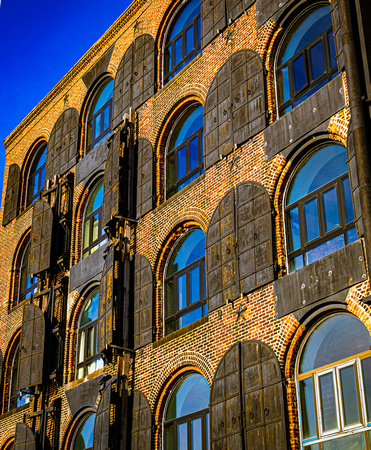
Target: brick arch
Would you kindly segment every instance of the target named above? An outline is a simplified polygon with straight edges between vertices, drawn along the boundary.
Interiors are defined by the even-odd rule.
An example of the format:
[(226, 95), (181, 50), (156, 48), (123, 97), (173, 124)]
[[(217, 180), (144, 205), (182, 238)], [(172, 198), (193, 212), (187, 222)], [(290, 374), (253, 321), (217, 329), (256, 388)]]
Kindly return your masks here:
[(68, 449), (72, 448), (73, 439), (76, 431), (84, 418), (90, 413), (96, 413), (96, 410), (92, 408), (86, 408), (78, 413), (74, 419), (69, 414), (68, 424), (65, 430), (64, 435), (62, 435), (60, 440), (62, 443), (62, 448)]
[(14, 437), (15, 427), (15, 423), (13, 428), (11, 429), (4, 430), (4, 435), (2, 436), (3, 440), (2, 438), (3, 443), (1, 444), (0, 442), (0, 446), (1, 450), (13, 450), (14, 446), (14, 442), (15, 436)]
[(364, 298), (365, 297), (371, 294), (370, 285), (369, 280), (364, 282), (350, 288), (346, 300), (347, 306), (347, 310), (355, 316), (365, 325), (371, 335), (371, 306), (363, 302)]

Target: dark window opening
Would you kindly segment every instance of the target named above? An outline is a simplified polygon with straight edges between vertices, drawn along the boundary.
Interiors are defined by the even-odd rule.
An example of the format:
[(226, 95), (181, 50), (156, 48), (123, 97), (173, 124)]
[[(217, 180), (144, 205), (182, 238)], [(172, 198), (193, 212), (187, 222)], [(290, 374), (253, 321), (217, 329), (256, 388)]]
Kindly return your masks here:
[(18, 373), (19, 357), (20, 355), (19, 350), (19, 345), (18, 345), (14, 355), (12, 367), (11, 372), (10, 389), (9, 398), (9, 410), (19, 407), (25, 404), (30, 402), (31, 399), (29, 394), (21, 395), (21, 391), (17, 389), (18, 383)]
[(18, 303), (28, 298), (33, 294), (37, 292), (38, 284), (37, 277), (28, 275), (28, 269), (30, 254), (30, 243), (28, 243), (24, 252), (23, 255), (19, 271), (19, 284), (18, 299)]
[(41, 144), (41, 145), (33, 161), (29, 172), (27, 190), (27, 198), (26, 205), (30, 204), (41, 197), (42, 192), (44, 191), (45, 173), (46, 154), (47, 150), (46, 144)]

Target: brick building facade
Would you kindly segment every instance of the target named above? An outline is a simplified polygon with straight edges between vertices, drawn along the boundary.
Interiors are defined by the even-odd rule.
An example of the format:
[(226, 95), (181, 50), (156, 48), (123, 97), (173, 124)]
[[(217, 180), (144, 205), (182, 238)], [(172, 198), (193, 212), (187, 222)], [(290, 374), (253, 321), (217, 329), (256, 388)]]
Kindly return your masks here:
[(371, 12), (366, 0), (299, 1), (258, 0), (162, 1), (136, 0), (5, 140), (6, 162), (1, 214), (0, 357), (0, 448), (103, 449), (113, 448), (152, 449), (371, 449), (371, 324), (369, 267), (371, 238), (371, 166), (369, 161), (371, 36), (366, 24)]

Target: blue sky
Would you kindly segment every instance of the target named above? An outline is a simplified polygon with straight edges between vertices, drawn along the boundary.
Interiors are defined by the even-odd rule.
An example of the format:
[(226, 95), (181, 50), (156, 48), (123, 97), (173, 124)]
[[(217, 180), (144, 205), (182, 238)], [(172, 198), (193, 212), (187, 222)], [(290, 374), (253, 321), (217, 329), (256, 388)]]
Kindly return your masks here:
[(131, 2), (127, 0), (110, 0), (106, 2), (95, 0), (68, 0), (53, 2), (49, 0), (0, 0), (0, 60), (1, 64), (0, 77), (0, 181), (2, 187), (3, 179), (5, 152), (3, 141), (21, 121), (116, 20)]

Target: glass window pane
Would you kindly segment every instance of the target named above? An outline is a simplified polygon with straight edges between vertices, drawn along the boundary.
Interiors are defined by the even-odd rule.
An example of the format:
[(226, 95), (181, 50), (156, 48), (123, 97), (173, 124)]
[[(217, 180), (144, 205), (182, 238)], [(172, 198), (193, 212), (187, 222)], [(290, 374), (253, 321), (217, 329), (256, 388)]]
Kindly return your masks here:
[(166, 283), (166, 312), (165, 310), (166, 317), (172, 316), (174, 313), (174, 280), (172, 279)]
[(290, 260), (289, 265), (289, 269), (290, 273), (303, 267), (303, 255), (300, 255)]
[(98, 239), (100, 233), (99, 220), (99, 214), (95, 214), (91, 219), (92, 227), (92, 238), (91, 243)]
[(304, 215), (305, 227), (306, 241), (308, 242), (312, 240), (320, 235), (319, 228), (318, 211), (317, 202), (317, 198), (315, 198), (304, 204)]
[(288, 67), (286, 66), (279, 71), (277, 75), (278, 91), (278, 95), (279, 105), (283, 104), (290, 99), (289, 75), (288, 71)]
[(76, 362), (80, 363), (84, 361), (85, 343), (85, 331), (82, 331), (79, 336), (79, 344), (78, 361)]
[(316, 421), (315, 407), (314, 400), (313, 383), (312, 378), (308, 378), (308, 379), (300, 381), (299, 385), (300, 397), (301, 416), (302, 430), (302, 434), (303, 440), (309, 439), (317, 436)]
[(188, 25), (196, 16), (200, 14), (200, 2), (197, 0), (193, 0), (186, 3), (186, 6), (182, 9), (180, 13), (176, 18), (172, 26), (168, 39), (169, 42)]
[(348, 436), (339, 439), (328, 441), (322, 443), (322, 450), (361, 450), (366, 449), (366, 446), (364, 433), (360, 433)]
[(191, 430), (192, 446), (192, 450), (202, 450), (202, 421), (201, 417), (191, 421)]
[(180, 179), (187, 174), (186, 157), (186, 148), (185, 146), (178, 150), (177, 155), (177, 159), (178, 167), (177, 174), (178, 180)]
[(304, 60), (304, 55), (302, 54), (292, 62), (292, 67), (294, 82), (295, 92), (299, 91), (302, 88), (306, 85), (305, 65)]
[(295, 207), (288, 212), (288, 242), (289, 252), (296, 250), (301, 246), (300, 236), (299, 217), (298, 207)]
[(100, 113), (95, 117), (94, 130), (94, 139), (95, 139), (100, 135), (101, 131), (101, 115)]
[(371, 423), (371, 358), (367, 358), (361, 361), (362, 369), (363, 381), (364, 385), (365, 399), (366, 406), (367, 422), (368, 424)]
[(325, 228), (326, 232), (327, 232), (339, 226), (340, 226), (337, 197), (336, 186), (324, 192), (322, 198), (323, 198), (323, 202), (325, 221)]
[(83, 243), (83, 247), (84, 249), (88, 247), (89, 246), (90, 236), (90, 220), (86, 220), (84, 224), (84, 232)]
[(333, 31), (332, 29), (328, 34), (328, 42), (330, 57), (330, 66), (333, 67), (337, 65), (336, 54), (335, 43)]
[(358, 239), (357, 235), (356, 228), (351, 228), (353, 229), (348, 230), (346, 234), (347, 240), (347, 244), (349, 244), (357, 240)]
[(354, 220), (354, 216), (350, 186), (349, 178), (347, 178), (342, 181), (343, 191), (345, 206), (346, 218), (346, 222), (349, 223), (353, 221)]
[(194, 49), (194, 28), (192, 24), (186, 31), (185, 33), (186, 43), (186, 55)]
[(86, 302), (81, 316), (80, 323), (80, 327), (82, 327), (87, 324), (94, 320), (98, 319), (99, 296), (99, 291), (97, 291), (89, 297), (89, 298)]
[(32, 193), (33, 192), (32, 196), (36, 195), (39, 189), (38, 187), (39, 185), (39, 175), (37, 172), (34, 176), (33, 181), (33, 189)]
[(165, 49), (164, 54), (164, 70), (165, 74), (166, 74), (171, 71), (171, 45), (170, 45)]
[(199, 152), (198, 138), (197, 136), (189, 142), (190, 165), (190, 171), (192, 170), (198, 166)]
[(334, 386), (333, 373), (331, 372), (326, 374), (319, 377), (320, 401), (321, 404), (322, 426), (324, 432), (336, 429), (338, 428), (336, 409), (335, 394)]
[(184, 182), (179, 185), (178, 190), (178, 191), (182, 189), (200, 176), (199, 172), (198, 172), (194, 174), (194, 175), (187, 178), (186, 179)]
[(92, 327), (87, 330), (87, 357), (93, 356), (95, 353), (95, 348), (94, 335), (95, 335), (94, 331), (94, 327)]
[(175, 446), (174, 445), (174, 425), (171, 425), (165, 428), (165, 449), (168, 450), (174, 450)]
[(94, 98), (94, 100), (91, 106), (89, 114), (89, 119), (91, 119), (94, 114), (100, 109), (112, 98), (113, 94), (113, 87), (114, 81), (112, 78), (111, 80), (107, 80), (107, 82), (103, 84), (97, 92)]
[(177, 285), (178, 291), (178, 310), (180, 310), (186, 307), (187, 305), (187, 289), (186, 278), (186, 274), (183, 274), (177, 278), (177, 282), (178, 286)]
[(192, 263), (205, 256), (205, 235), (203, 231), (199, 229), (195, 229), (185, 235), (183, 239), (177, 244), (176, 248), (172, 253), (167, 272), (167, 276), (171, 275), (180, 270), (184, 268), (188, 265)]
[(182, 450), (188, 450), (187, 433), (187, 423), (183, 423), (178, 425), (178, 435), (177, 439), (178, 439), (177, 445), (177, 449)]
[(183, 42), (182, 36), (179, 37), (179, 38), (174, 41), (174, 66), (175, 66), (182, 60), (183, 56), (183, 52), (182, 48)]
[(169, 151), (179, 146), (187, 139), (193, 135), (198, 130), (203, 127), (203, 107), (198, 103), (193, 106), (187, 109), (185, 113), (182, 115), (175, 128), (170, 139), (169, 147)]
[(323, 51), (323, 47), (322, 40), (321, 40), (309, 49), (311, 64), (311, 70), (312, 80), (314, 80), (323, 73), (325, 72), (324, 58)]
[(94, 429), (95, 421), (95, 414), (91, 414), (86, 418), (84, 419), (77, 432), (73, 447), (73, 450), (84, 450), (88, 448), (92, 448), (93, 446)]
[(199, 307), (188, 313), (181, 316), (178, 320), (178, 328), (180, 328), (188, 325), (192, 323), (201, 318), (202, 318), (202, 307)]
[(200, 270), (199, 266), (196, 267), (190, 270), (190, 300), (191, 304), (199, 300), (200, 300)]
[(103, 113), (103, 129), (102, 131), (106, 130), (109, 126), (109, 114), (110, 106), (108, 105), (104, 108)]
[(339, 370), (340, 380), (341, 384), (342, 406), (343, 410), (344, 422), (345, 426), (355, 424), (360, 422), (359, 410), (358, 405), (357, 392), (355, 374), (354, 366), (353, 365), (346, 367)]
[(309, 264), (345, 246), (344, 235), (342, 234), (331, 239), (320, 245), (305, 253), (306, 264)]

